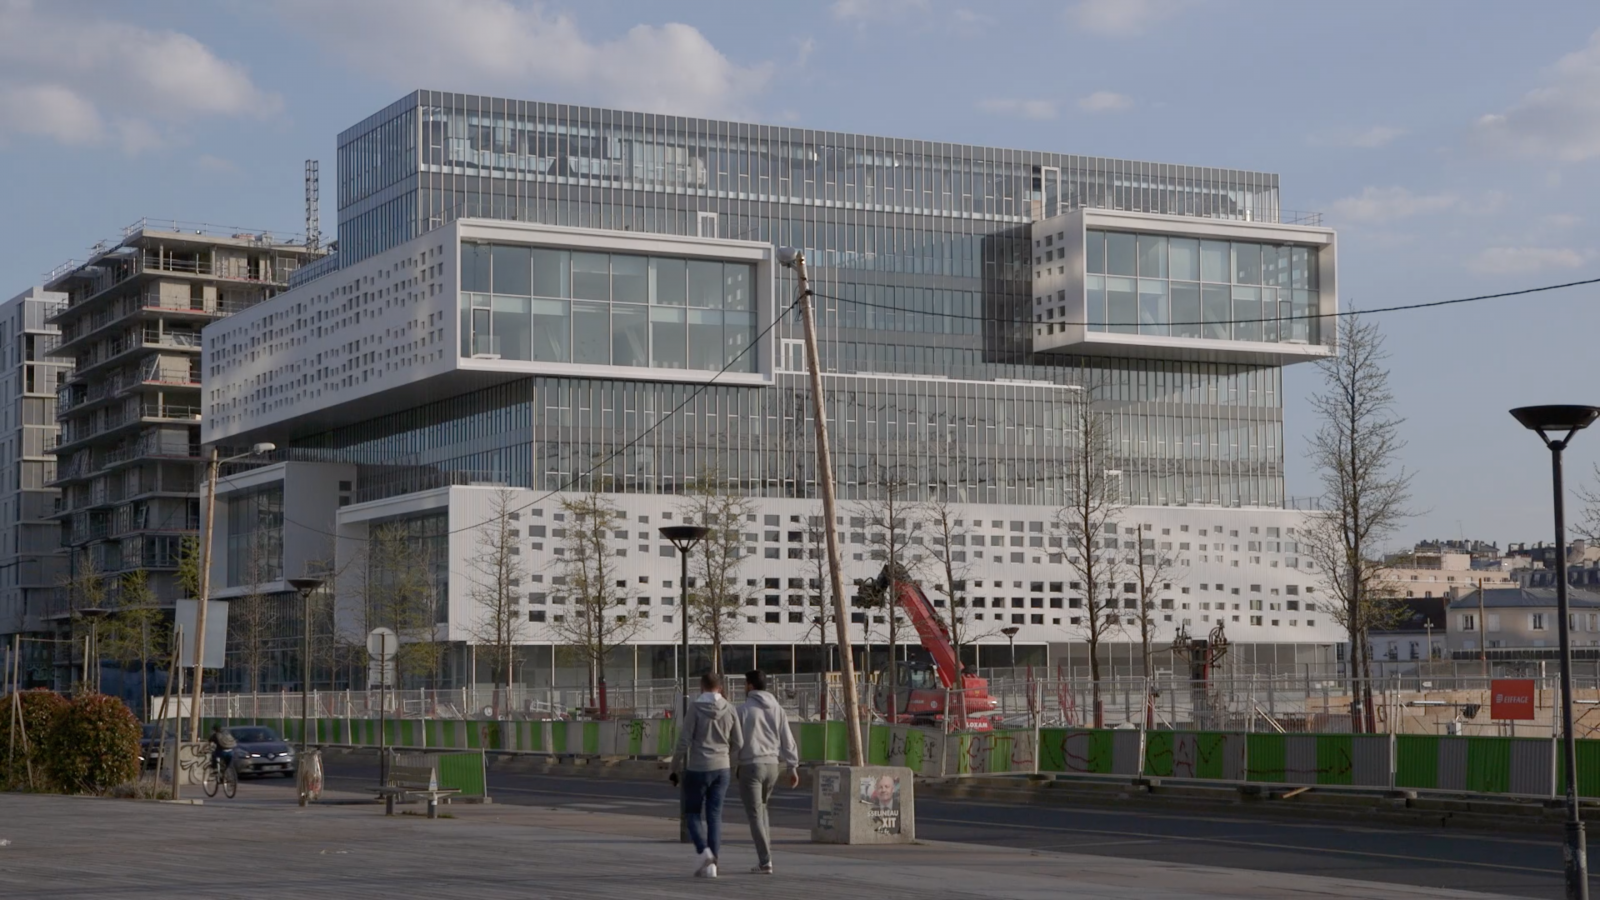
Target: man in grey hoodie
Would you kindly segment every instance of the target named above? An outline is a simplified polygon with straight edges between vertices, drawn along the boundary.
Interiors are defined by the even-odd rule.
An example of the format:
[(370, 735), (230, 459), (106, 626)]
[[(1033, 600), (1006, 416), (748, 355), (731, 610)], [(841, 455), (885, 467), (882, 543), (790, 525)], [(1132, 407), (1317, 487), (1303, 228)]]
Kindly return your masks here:
[(716, 860), (720, 851), (722, 807), (730, 779), (731, 760), (736, 758), (744, 743), (740, 721), (733, 706), (721, 694), (721, 676), (708, 672), (699, 679), (702, 693), (689, 704), (687, 713), (680, 723), (677, 743), (671, 763), (669, 778), (672, 784), (682, 786), (687, 828), (701, 862), (695, 876), (717, 878)]
[(775, 697), (767, 691), (765, 675), (757, 669), (745, 674), (746, 699), (737, 709), (744, 737), (737, 773), (739, 791), (748, 819), (759, 862), (753, 873), (770, 875), (773, 871), (768, 816), (768, 803), (778, 783), (781, 770), (786, 770), (788, 783), (791, 788), (798, 786), (798, 748), (784, 711)]

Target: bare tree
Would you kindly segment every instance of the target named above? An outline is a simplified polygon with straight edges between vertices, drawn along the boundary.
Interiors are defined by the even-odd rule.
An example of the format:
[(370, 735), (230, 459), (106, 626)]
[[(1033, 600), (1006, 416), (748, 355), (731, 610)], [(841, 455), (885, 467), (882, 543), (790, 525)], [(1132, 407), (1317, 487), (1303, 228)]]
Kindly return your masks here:
[(230, 603), (228, 620), (229, 642), (237, 650), (237, 658), (244, 671), (246, 686), (253, 695), (261, 690), (261, 676), (266, 666), (273, 633), (279, 623), (274, 603), (263, 590), (263, 585), (277, 579), (279, 573), (274, 571), (267, 544), (267, 532), (263, 529), (257, 529), (251, 540), (243, 574), (244, 593)]
[(932, 560), (943, 580), (935, 588), (944, 597), (943, 619), (958, 661), (963, 647), (969, 640), (966, 583), (969, 569), (967, 545), (968, 531), (962, 508), (950, 499), (948, 485), (940, 485), (941, 489), (923, 505), (923, 516), (932, 545)]
[(1394, 414), (1383, 337), (1377, 326), (1352, 315), (1339, 320), (1338, 355), (1319, 361), (1324, 388), (1310, 400), (1321, 425), (1311, 440), (1308, 456), (1318, 470), (1323, 488), (1323, 509), (1310, 517), (1302, 535), (1307, 554), (1320, 568), (1332, 601), (1321, 605), (1345, 631), (1350, 645), (1350, 673), (1355, 731), (1369, 731), (1375, 728), (1371, 697), (1369, 632), (1392, 624), (1400, 607), (1384, 570), (1379, 544), (1390, 536), (1409, 515), (1411, 474), (1398, 466), (1398, 455), (1405, 445), (1399, 434), (1403, 420)]
[(500, 696), (495, 706), (503, 709), (509, 698), (511, 686), (514, 680), (517, 649), (526, 626), (517, 602), (526, 571), (520, 552), (521, 530), (514, 525), (516, 494), (502, 488), (492, 497), (490, 517), (477, 528), (477, 550), (467, 563), (468, 594), (477, 606), (477, 616), (468, 629), (490, 666), (491, 677)]
[[(426, 539), (414, 539), (405, 521), (379, 524), (371, 530), (363, 555), (354, 561), (358, 574), (357, 582), (362, 600), (363, 633), (378, 627), (387, 627), (395, 632), (400, 642), (395, 654), (395, 678), (403, 684), (407, 677), (428, 678), (437, 674), (440, 666), (439, 646), (435, 638), (439, 599), (435, 585), (433, 556)], [(363, 665), (366, 660), (364, 649), (357, 655)]]
[[(887, 684), (879, 683), (886, 699), (884, 706), (887, 720), (896, 720), (897, 652), (903, 622), (898, 613), (898, 585), (909, 579), (915, 579), (925, 560), (922, 537), (912, 533), (921, 529), (923, 510), (916, 500), (914, 487), (896, 466), (874, 464), (867, 499), (852, 503), (852, 512), (865, 520), (870, 559), (880, 567), (860, 582), (858, 593), (867, 609), (866, 622), (871, 622), (874, 610), (882, 610), (888, 647)], [(885, 566), (889, 576), (881, 589), (876, 581)]]
[(742, 529), (755, 508), (751, 502), (714, 473), (701, 476), (678, 512), (684, 521), (701, 525), (709, 529), (691, 560), (691, 568), (695, 575), (695, 586), (689, 593), (688, 617), (691, 627), (708, 640), (712, 649), (712, 671), (724, 672), (723, 643), (738, 634), (745, 594), (740, 589), (740, 575), (745, 562)]
[(1056, 516), (1065, 534), (1064, 558), (1073, 578), (1070, 589), (1079, 596), (1070, 601), (1082, 611), (1077, 615), (1069, 615), (1069, 624), (1086, 641), (1090, 657), (1093, 727), (1103, 727), (1104, 713), (1101, 691), (1100, 647), (1107, 637), (1121, 630), (1122, 620), (1117, 611), (1116, 589), (1127, 571), (1121, 551), (1117, 520), (1123, 511), (1121, 471), (1114, 467), (1112, 421), (1107, 414), (1095, 406), (1094, 391), (1087, 386), (1067, 400), (1067, 423), (1074, 432), (1067, 471), (1063, 474), (1065, 503)]
[(552, 614), (550, 627), (583, 659), (588, 669), (591, 696), (605, 678), (606, 657), (610, 650), (631, 640), (641, 629), (641, 619), (628, 611), (624, 591), (616, 585), (619, 569), (611, 542), (615, 529), (624, 519), (621, 513), (612, 507), (601, 492), (594, 490), (580, 496), (563, 499), (560, 505), (568, 519), (556, 564), (565, 583), (566, 611)]
[(1134, 568), (1138, 590), (1138, 609), (1136, 618), (1141, 646), (1142, 671), (1145, 690), (1145, 715), (1147, 727), (1153, 727), (1154, 709), (1152, 646), (1152, 637), (1157, 628), (1158, 607), (1167, 609), (1172, 601), (1164, 595), (1171, 591), (1178, 563), (1170, 548), (1170, 542), (1158, 542), (1151, 525), (1142, 523), (1136, 526), (1137, 534), (1136, 558)]

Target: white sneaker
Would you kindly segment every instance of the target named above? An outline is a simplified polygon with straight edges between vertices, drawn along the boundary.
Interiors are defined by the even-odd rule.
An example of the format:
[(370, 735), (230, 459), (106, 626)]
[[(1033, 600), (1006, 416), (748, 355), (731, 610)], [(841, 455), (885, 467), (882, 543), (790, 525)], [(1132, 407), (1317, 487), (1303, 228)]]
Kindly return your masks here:
[(767, 865), (754, 867), (750, 871), (751, 874), (766, 875), (773, 875), (773, 868), (771, 864)]
[[(709, 848), (707, 848), (699, 853), (700, 865), (694, 873), (696, 877), (715, 877), (715, 857)], [(708, 868), (712, 874), (708, 876)]]
[(718, 876), (717, 864), (713, 863), (707, 866), (704, 877), (709, 878), (717, 878)]

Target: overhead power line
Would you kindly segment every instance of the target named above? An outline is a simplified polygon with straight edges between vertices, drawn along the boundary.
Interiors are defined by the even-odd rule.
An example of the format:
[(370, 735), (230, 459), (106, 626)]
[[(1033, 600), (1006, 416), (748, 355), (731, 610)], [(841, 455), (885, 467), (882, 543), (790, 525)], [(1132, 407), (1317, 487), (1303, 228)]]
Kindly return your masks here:
[[(1367, 309), (1351, 309), (1328, 313), (1237, 319), (1156, 323), (1174, 326), (1195, 326), (1233, 324), (1248, 324), (1285, 321), (1340, 318), (1350, 316), (1380, 314), (1449, 306), (1558, 290), (1581, 286), (1600, 284), (1600, 277), (1570, 282), (1475, 296)], [(1087, 327), (1092, 323), (1058, 320), (1011, 320), (996, 316), (979, 316), (955, 313), (928, 311), (887, 305), (858, 299), (841, 297), (813, 292), (813, 296), (821, 299), (884, 310), (904, 314), (1023, 325), (1046, 324), (1060, 324)]]

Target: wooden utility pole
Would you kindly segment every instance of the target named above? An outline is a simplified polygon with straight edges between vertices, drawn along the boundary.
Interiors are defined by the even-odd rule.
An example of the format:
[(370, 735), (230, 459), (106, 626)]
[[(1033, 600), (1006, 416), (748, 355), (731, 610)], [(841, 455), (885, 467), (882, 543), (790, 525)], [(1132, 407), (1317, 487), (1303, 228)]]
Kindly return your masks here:
[[(838, 538), (835, 487), (828, 434), (818, 344), (805, 259), (800, 250), (781, 250), (779, 260), (795, 270), (798, 281), (798, 302), (804, 333), (807, 366), (810, 377), (818, 461), (818, 478), (823, 508), (824, 526), (834, 610), (836, 638), (840, 654), (841, 687), (851, 766), (865, 766), (858, 699), (850, 638)], [(787, 253), (793, 253), (792, 262), (781, 258)]]
[(199, 595), (195, 622), (192, 695), (190, 714), (190, 728), (191, 740), (197, 740), (200, 732), (201, 710), (206, 624), (212, 563), (211, 556), (215, 513), (216, 485), (220, 470), (219, 448), (213, 446), (207, 468), (206, 514), (200, 551), (199, 566)]
[(1487, 641), (1487, 622), (1485, 614), (1484, 593), (1484, 578), (1478, 577), (1478, 612), (1479, 642), (1481, 673), (1483, 677), (1488, 678), (1490, 674), (1486, 651)]

